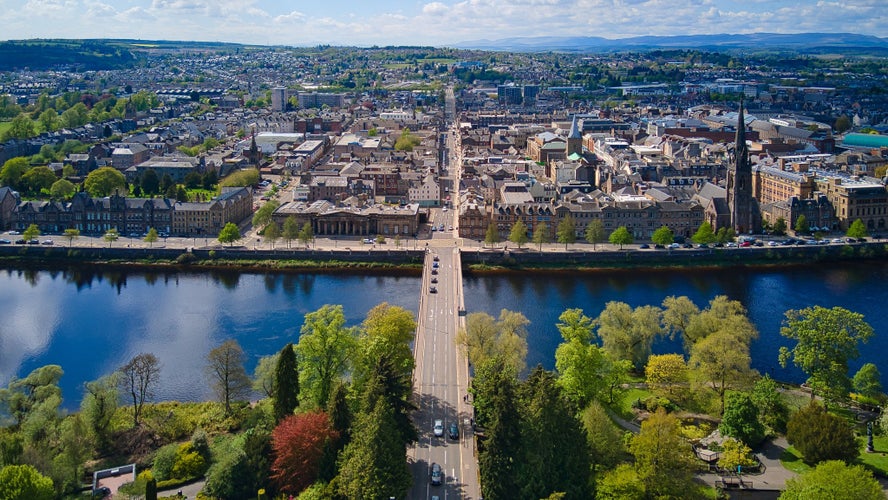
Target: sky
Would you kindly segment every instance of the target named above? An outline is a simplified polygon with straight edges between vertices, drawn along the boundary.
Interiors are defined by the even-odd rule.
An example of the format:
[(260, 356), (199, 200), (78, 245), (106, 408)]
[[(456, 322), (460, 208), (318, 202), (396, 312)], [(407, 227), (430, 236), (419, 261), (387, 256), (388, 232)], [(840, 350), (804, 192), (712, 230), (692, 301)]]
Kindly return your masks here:
[(846, 32), (886, 37), (888, 18), (885, 0), (434, 0), (311, 0), (0, 0), (0, 39), (65, 38), (124, 38), (128, 39), (216, 41), (266, 45), (424, 45), (443, 46), (471, 40), (545, 36), (597, 36), (611, 39), (642, 35), (674, 35), (765, 32), (778, 33), (822, 32), (831, 33)]

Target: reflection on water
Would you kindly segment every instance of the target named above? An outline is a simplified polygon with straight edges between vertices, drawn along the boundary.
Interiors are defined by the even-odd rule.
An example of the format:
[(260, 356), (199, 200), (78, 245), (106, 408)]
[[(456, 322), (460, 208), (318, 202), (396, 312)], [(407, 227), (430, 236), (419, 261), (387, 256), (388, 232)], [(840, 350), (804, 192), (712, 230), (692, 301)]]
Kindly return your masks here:
[(203, 273), (159, 272), (90, 268), (44, 270), (8, 269), (0, 275), (0, 385), (5, 386), (12, 376), (24, 376), (38, 366), (60, 364), (65, 373), (61, 381), (65, 408), (76, 408), (82, 395), (82, 384), (113, 371), (138, 353), (151, 352), (162, 362), (161, 381), (156, 395), (160, 399), (193, 400), (211, 398), (204, 368), (207, 352), (229, 338), (237, 339), (247, 354), (247, 370), (251, 373), (259, 357), (277, 352), (285, 343), (297, 341), (304, 315), (329, 303), (343, 304), (349, 325), (359, 324), (368, 310), (383, 300), (416, 312), (421, 287), (419, 277), (381, 276), (352, 276), (286, 273), (255, 274), (220, 271)]

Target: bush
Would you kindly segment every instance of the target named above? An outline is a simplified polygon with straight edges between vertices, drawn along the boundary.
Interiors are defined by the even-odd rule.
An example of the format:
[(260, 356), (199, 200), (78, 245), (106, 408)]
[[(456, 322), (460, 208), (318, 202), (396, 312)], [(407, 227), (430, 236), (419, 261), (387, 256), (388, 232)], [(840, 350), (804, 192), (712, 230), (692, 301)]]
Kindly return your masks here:
[(203, 474), (206, 471), (207, 461), (193, 446), (190, 442), (179, 446), (176, 453), (175, 462), (172, 469), (172, 477), (183, 479), (197, 477)]
[(850, 425), (842, 418), (828, 413), (825, 408), (813, 400), (809, 405), (805, 406), (792, 415), (787, 425), (787, 440), (801, 452), (806, 463), (813, 464), (828, 460), (841, 460), (849, 463), (854, 461), (859, 455), (860, 447)]
[(671, 400), (665, 397), (657, 396), (651, 396), (642, 400), (642, 405), (644, 409), (650, 412), (654, 412), (661, 407), (668, 412), (673, 412), (678, 408)]
[(172, 473), (173, 467), (176, 461), (176, 456), (178, 448), (178, 444), (169, 444), (158, 449), (155, 455), (152, 467), (152, 471), (155, 477), (159, 482), (173, 478)]
[(191, 444), (195, 451), (201, 455), (205, 460), (209, 462), (211, 457), (209, 439), (207, 433), (202, 428), (198, 427), (192, 435)]
[(748, 393), (736, 392), (731, 391), (726, 394), (724, 414), (719, 428), (723, 435), (735, 438), (752, 447), (761, 442), (765, 435), (765, 429), (759, 417), (759, 410)]

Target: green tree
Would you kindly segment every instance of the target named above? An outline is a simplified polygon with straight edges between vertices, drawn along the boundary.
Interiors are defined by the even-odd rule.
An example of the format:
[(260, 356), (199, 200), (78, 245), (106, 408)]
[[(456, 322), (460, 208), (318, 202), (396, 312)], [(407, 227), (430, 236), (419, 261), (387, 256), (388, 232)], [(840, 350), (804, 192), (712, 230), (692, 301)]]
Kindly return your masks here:
[(62, 111), (60, 119), (63, 127), (68, 128), (76, 128), (86, 124), (89, 119), (88, 117), (89, 111), (84, 103), (80, 102), (72, 106), (63, 112)]
[(258, 209), (254, 214), (252, 220), (252, 225), (257, 228), (263, 228), (272, 222), (272, 215), (276, 209), (281, 205), (277, 200), (269, 200)]
[(683, 394), (687, 391), (688, 377), (688, 368), (682, 354), (664, 354), (662, 355), (653, 355), (648, 358), (644, 373), (647, 384), (655, 394), (664, 395), (673, 401), (685, 398)]
[(254, 392), (262, 394), (267, 398), (274, 398), (276, 393), (275, 373), (279, 358), (279, 353), (261, 357), (257, 363), (253, 373), (253, 378), (252, 387)]
[(7, 129), (3, 134), (2, 139), (3, 142), (13, 139), (27, 139), (37, 135), (37, 129), (35, 123), (26, 114), (22, 113), (14, 118)]
[(50, 195), (53, 199), (62, 200), (70, 199), (76, 192), (76, 186), (71, 182), (66, 179), (60, 179), (55, 181), (50, 187)]
[(790, 361), (809, 376), (808, 383), (812, 390), (812, 400), (816, 392), (831, 399), (840, 399), (847, 396), (851, 386), (848, 374), (848, 361), (859, 356), (858, 346), (861, 342), (865, 343), (873, 336), (873, 329), (864, 319), (862, 315), (837, 306), (830, 309), (819, 306), (815, 306), (803, 309), (787, 311), (780, 332), (782, 336), (796, 341), (796, 345), (791, 349), (785, 346), (780, 348), (779, 361), (782, 367)]
[(404, 308), (383, 302), (371, 309), (368, 313), (361, 326), (361, 333), (358, 339), (358, 353), (354, 379), (359, 388), (375, 371), (374, 365), (381, 359), (385, 357), (391, 360), (392, 366), (398, 376), (408, 376), (412, 375), (415, 363), (411, 347), (414, 340), (414, 333), (416, 329), (416, 323), (412, 313)]
[(233, 247), (233, 243), (241, 239), (240, 231), (237, 225), (232, 222), (229, 222), (221, 229), (217, 239), (221, 243), (228, 244)]
[(75, 228), (70, 228), (64, 230), (63, 236), (67, 239), (69, 243), (69, 247), (72, 246), (74, 240), (80, 236), (80, 230)]
[(59, 365), (45, 365), (34, 370), (23, 378), (12, 378), (6, 388), (0, 389), (0, 406), (13, 420), (15, 426), (21, 428), (31, 414), (38, 411), (43, 407), (48, 407), (52, 412), (61, 403), (61, 390), (58, 384), (63, 372)]
[(370, 413), (360, 414), (356, 417), (352, 439), (342, 452), (340, 458), (340, 468), (337, 485), (339, 493), (348, 498), (404, 498), (411, 483), (411, 475), (404, 458), (406, 449), (394, 430), (396, 425), (392, 410), (384, 399), (379, 399)]
[(689, 443), (681, 436), (679, 420), (673, 415), (667, 414), (663, 408), (659, 409), (642, 423), (640, 432), (630, 440), (630, 452), (635, 456), (636, 469), (647, 494), (654, 498), (688, 498), (689, 493), (698, 490), (693, 481), (693, 472), (695, 468), (695, 459)]
[(722, 244), (734, 241), (736, 237), (736, 233), (732, 227), (722, 227), (717, 231), (716, 236), (716, 241)]
[(775, 221), (771, 229), (773, 234), (778, 235), (784, 235), (787, 229), (787, 225), (786, 221), (782, 217), (778, 217)]
[(23, 232), (22, 236), (26, 241), (30, 241), (40, 236), (41, 233), (39, 227), (35, 224), (30, 224)]
[(118, 230), (115, 228), (111, 228), (104, 233), (103, 238), (109, 244), (109, 248), (111, 247), (112, 243), (118, 240), (120, 236)]
[(611, 419), (604, 407), (597, 401), (593, 401), (582, 410), (578, 417), (586, 432), (588, 451), (588, 455), (592, 461), (593, 474), (611, 469), (624, 459), (626, 452), (622, 431)]
[(879, 482), (874, 478), (872, 473), (861, 465), (849, 465), (837, 460), (821, 462), (816, 468), (797, 477), (787, 480), (785, 489), (780, 496), (780, 500), (801, 500), (816, 499), (847, 500), (882, 500), (886, 497)]
[(517, 245), (519, 249), (528, 242), (527, 227), (521, 220), (517, 220), (513, 225), (510, 232), (509, 240)]
[(865, 363), (854, 376), (852, 380), (854, 390), (861, 395), (868, 398), (877, 399), (883, 396), (882, 392), (881, 375), (875, 364), (871, 363)]
[(30, 167), (27, 159), (23, 157), (17, 157), (6, 161), (0, 171), (0, 181), (6, 186), (8, 186), (14, 189), (19, 189), (22, 177), (26, 173)]
[(750, 368), (751, 360), (749, 352), (749, 344), (732, 332), (722, 330), (706, 337), (693, 345), (688, 363), (691, 371), (691, 378), (695, 386), (704, 387), (713, 391), (719, 399), (719, 413), (724, 412), (726, 391), (730, 389), (741, 389), (749, 387), (757, 373)]
[(751, 393), (752, 399), (758, 409), (761, 422), (775, 432), (785, 433), (788, 416), (789, 412), (784, 399), (783, 395), (779, 392), (777, 383), (767, 374), (757, 381)]
[(674, 243), (674, 233), (668, 226), (662, 226), (653, 232), (651, 237), (651, 241), (656, 244), (665, 246)]
[(326, 405), (335, 382), (349, 370), (354, 360), (357, 345), (356, 330), (345, 326), (345, 317), (341, 305), (325, 305), (316, 311), (306, 314), (296, 349), (300, 366), (300, 385), (301, 399), (311, 402), (315, 406), (322, 407)]
[(595, 219), (587, 224), (584, 235), (587, 242), (593, 245), (593, 250), (596, 250), (596, 245), (605, 241), (605, 230), (602, 221), (599, 219)]
[(151, 226), (143, 239), (146, 242), (148, 242), (150, 247), (153, 247), (153, 243), (158, 241), (159, 237), (157, 230)]
[(300, 242), (307, 247), (314, 239), (314, 235), (311, 224), (310, 222), (306, 222), (298, 232), (297, 237)]
[(146, 169), (141, 177), (140, 185), (143, 191), (147, 195), (154, 195), (160, 193), (160, 180), (155, 170), (153, 169)]
[(495, 223), (492, 222), (488, 224), (485, 236), (484, 243), (487, 245), (494, 245), (500, 241), (499, 237), (499, 233)]
[(647, 363), (654, 339), (663, 332), (660, 320), (660, 312), (658, 308), (651, 306), (640, 306), (634, 310), (626, 303), (611, 301), (606, 304), (605, 308), (596, 320), (598, 328), (597, 333), (602, 342), (602, 347), (611, 360), (627, 360), (631, 362), (636, 370), (640, 372)]
[(280, 352), (277, 357), (277, 362), (274, 372), (274, 404), (273, 408), (275, 421), (279, 422), (288, 416), (293, 414), (299, 403), (299, 372), (295, 349), (293, 343), (288, 343)]
[(115, 190), (123, 188), (126, 183), (124, 175), (113, 167), (102, 167), (89, 173), (84, 181), (84, 187), (91, 196), (97, 198), (101, 198), (111, 195)]
[(684, 296), (677, 297), (673, 296), (669, 296), (662, 302), (662, 314), (663, 324), (671, 339), (678, 335), (684, 337), (687, 329), (691, 323), (692, 319), (697, 316), (700, 312), (698, 308), (688, 297)]
[(81, 413), (100, 451), (107, 450), (112, 441), (111, 432), (111, 423), (118, 406), (119, 395), (118, 388), (119, 383), (118, 374), (114, 373), (85, 384), (85, 393), (80, 406)]
[(695, 233), (691, 238), (694, 243), (699, 244), (713, 244), (716, 240), (716, 236), (710, 223), (704, 221), (699, 227)]
[(846, 236), (854, 238), (864, 238), (868, 236), (868, 233), (866, 227), (861, 219), (856, 219), (849, 227), (846, 233)]
[(556, 232), (556, 236), (558, 243), (561, 243), (565, 245), (565, 250), (567, 250), (568, 245), (576, 242), (576, 227), (575, 222), (572, 216), (569, 213), (566, 217), (562, 218), (557, 227)]
[(51, 132), (58, 130), (60, 123), (60, 119), (58, 113), (53, 109), (47, 109), (40, 114), (37, 120), (41, 130)]
[(458, 331), (455, 342), (467, 356), (471, 364), (479, 366), (489, 359), (494, 358), (500, 358), (513, 376), (517, 375), (524, 367), (527, 350), (527, 326), (530, 322), (520, 313), (502, 309), (498, 320), (486, 313), (471, 313), (466, 318), (466, 328)]
[(225, 413), (229, 416), (232, 412), (231, 401), (249, 397), (251, 384), (244, 367), (244, 352), (236, 340), (230, 339), (208, 352), (206, 369), (212, 385), (220, 401), (224, 405)]
[(852, 428), (844, 418), (828, 413), (824, 407), (813, 399), (808, 405), (800, 409), (791, 416), (787, 424), (787, 441), (802, 453), (804, 461), (809, 464), (814, 464), (829, 460), (841, 460), (849, 464), (858, 458), (860, 451), (860, 444), (856, 438)]
[(75, 414), (64, 419), (59, 426), (59, 452), (53, 459), (53, 471), (51, 475), (55, 477), (55, 481), (62, 491), (75, 491), (80, 487), (84, 469), (84, 465), (92, 456), (94, 445), (87, 427), (79, 414)]
[(55, 491), (53, 487), (53, 481), (49, 478), (42, 475), (32, 465), (8, 465), (0, 469), (0, 499), (7, 500), (51, 500), (55, 498)]
[(263, 236), (267, 241), (271, 243), (273, 250), (276, 241), (280, 238), (281, 231), (279, 226), (273, 221), (268, 224), (263, 232)]
[(640, 475), (632, 465), (627, 463), (619, 464), (616, 468), (604, 473), (598, 480), (596, 484), (596, 500), (644, 500), (648, 498), (645, 491), (644, 484), (641, 480)]
[(556, 369), (559, 374), (558, 384), (567, 398), (571, 400), (577, 408), (584, 408), (599, 394), (604, 390), (604, 380), (601, 375), (606, 363), (602, 350), (594, 343), (594, 323), (592, 319), (584, 315), (582, 309), (567, 309), (559, 317), (559, 323), (556, 325), (564, 341), (557, 347), (555, 355)]
[(21, 185), (25, 191), (32, 195), (38, 195), (45, 190), (48, 191), (51, 187), (58, 179), (53, 171), (45, 166), (36, 166), (25, 172), (21, 179)]
[(796, 233), (803, 234), (807, 234), (810, 230), (810, 225), (806, 217), (802, 214), (797, 218), (796, 223), (794, 229)]
[(733, 438), (728, 438), (723, 442), (718, 461), (718, 466), (723, 469), (730, 471), (742, 471), (742, 467), (753, 467), (759, 464), (753, 459), (751, 449), (743, 442)]
[(421, 140), (410, 132), (409, 128), (405, 128), (402, 132), (399, 137), (396, 141), (394, 146), (395, 150), (400, 151), (412, 151), (416, 146), (420, 144)]
[(622, 251), (624, 245), (630, 244), (633, 242), (633, 238), (631, 234), (625, 226), (620, 226), (610, 234), (608, 241), (612, 244), (619, 245)]
[(283, 225), (282, 236), (287, 242), (287, 247), (290, 248), (291, 241), (298, 238), (300, 233), (300, 228), (297, 221), (294, 216), (291, 215), (286, 218)]
[(761, 421), (758, 408), (749, 393), (729, 391), (725, 397), (725, 407), (719, 429), (723, 435), (735, 438), (750, 446), (757, 446), (765, 436), (765, 429)]
[(548, 225), (544, 222), (540, 222), (535, 225), (532, 238), (532, 242), (539, 245), (539, 251), (541, 251), (543, 244), (551, 242), (551, 237), (549, 231)]
[(259, 171), (255, 168), (249, 168), (247, 169), (239, 170), (230, 174), (220, 181), (220, 187), (240, 187), (253, 186), (258, 184), (260, 179)]
[(834, 127), (837, 133), (841, 134), (847, 131), (851, 128), (851, 121), (848, 116), (843, 114), (837, 118), (835, 122)]
[(484, 498), (498, 500), (514, 498), (516, 491), (520, 491), (518, 476), (518, 462), (513, 458), (521, 456), (522, 450), (520, 414), (516, 402), (516, 384), (514, 376), (505, 367), (501, 359), (489, 358), (480, 369), (472, 383), (476, 412), (477, 421), (485, 430), (487, 436), (484, 447), (479, 453), (478, 457), (481, 479), (481, 493)]

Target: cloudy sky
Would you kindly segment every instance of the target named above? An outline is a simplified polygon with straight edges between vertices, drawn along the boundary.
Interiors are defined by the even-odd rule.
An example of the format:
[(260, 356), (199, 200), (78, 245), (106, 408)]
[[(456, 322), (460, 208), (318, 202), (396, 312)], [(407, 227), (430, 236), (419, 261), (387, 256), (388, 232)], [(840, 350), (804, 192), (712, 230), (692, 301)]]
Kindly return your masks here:
[(264, 44), (297, 45), (445, 45), (470, 40), (525, 36), (574, 35), (619, 38), (638, 35), (658, 35), (766, 32), (785, 33), (814, 32), (847, 32), (884, 36), (888, 18), (885, 0), (436, 0), (321, 0), (0, 0), (0, 39), (57, 38), (118, 38), (216, 41)]

